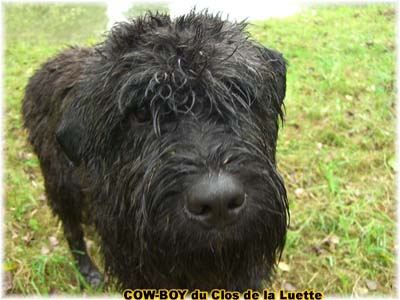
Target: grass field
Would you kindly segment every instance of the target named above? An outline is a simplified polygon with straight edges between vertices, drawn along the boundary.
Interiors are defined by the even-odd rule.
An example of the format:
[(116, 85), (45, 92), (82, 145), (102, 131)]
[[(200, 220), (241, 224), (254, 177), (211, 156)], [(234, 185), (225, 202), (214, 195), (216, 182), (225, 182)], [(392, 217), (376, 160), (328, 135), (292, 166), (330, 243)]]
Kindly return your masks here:
[[(249, 28), (253, 37), (266, 46), (280, 50), (289, 62), (286, 105), (287, 120), (280, 133), (277, 163), (287, 185), (291, 209), (291, 223), (286, 246), (273, 288), (320, 290), (330, 295), (394, 295), (395, 257), (395, 159), (394, 155), (395, 127), (395, 10), (393, 5), (369, 5), (365, 6), (337, 6), (315, 7), (293, 17), (259, 22)], [(5, 224), (5, 285), (8, 294), (82, 294), (78, 283), (79, 275), (72, 263), (60, 226), (47, 208), (38, 162), (26, 141), (26, 133), (22, 127), (20, 112), (23, 91), (28, 79), (43, 61), (68, 45), (75, 44), (92, 44), (100, 39), (107, 21), (104, 6), (40, 5), (9, 5), (5, 6), (5, 167), (5, 193), (6, 197)], [(92, 254), (98, 257), (96, 244), (90, 241)], [(84, 294), (94, 294), (99, 292), (88, 290)], [(113, 287), (108, 287), (107, 292), (114, 293)]]

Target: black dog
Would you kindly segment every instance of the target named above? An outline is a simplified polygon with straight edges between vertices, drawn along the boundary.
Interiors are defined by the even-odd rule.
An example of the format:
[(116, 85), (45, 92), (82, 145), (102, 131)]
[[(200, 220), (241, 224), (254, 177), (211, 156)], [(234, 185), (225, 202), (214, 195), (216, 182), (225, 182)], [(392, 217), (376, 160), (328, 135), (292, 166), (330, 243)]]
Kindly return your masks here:
[(47, 196), (53, 212), (61, 219), (66, 238), (83, 276), (92, 286), (100, 283), (101, 275), (87, 254), (81, 224), (93, 223), (99, 235), (106, 271), (124, 288), (175, 288), (202, 289), (223, 288), (231, 290), (261, 289), (263, 280), (269, 281), (284, 245), (288, 219), (288, 206), (284, 184), (276, 169), (275, 154), (279, 120), (283, 118), (282, 105), (286, 87), (286, 65), (281, 55), (250, 40), (243, 23), (230, 23), (210, 14), (192, 12), (175, 20), (164, 14), (152, 14), (114, 26), (105, 41), (91, 48), (71, 48), (50, 60), (29, 80), (23, 105), (23, 115), (30, 140), (40, 160)]

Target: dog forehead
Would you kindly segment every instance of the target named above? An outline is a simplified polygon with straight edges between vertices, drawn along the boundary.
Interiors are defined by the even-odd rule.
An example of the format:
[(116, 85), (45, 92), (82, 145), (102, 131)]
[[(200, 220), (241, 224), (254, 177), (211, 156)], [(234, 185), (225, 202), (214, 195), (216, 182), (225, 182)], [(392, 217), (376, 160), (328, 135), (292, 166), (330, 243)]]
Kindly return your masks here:
[[(121, 108), (128, 107), (146, 107), (151, 106), (153, 111), (162, 107), (177, 112), (205, 109), (215, 109), (219, 111), (218, 106), (229, 105), (249, 106), (262, 83), (262, 75), (263, 67), (258, 57), (259, 53), (254, 45), (250, 44), (237, 26), (223, 22), (210, 34), (204, 25), (201, 30), (192, 26), (181, 28), (177, 26), (160, 27), (144, 34), (141, 40), (128, 52), (123, 55), (113, 67), (115, 74), (122, 74), (124, 84), (120, 87), (118, 102)], [(227, 33), (230, 27), (233, 33)]]
[(245, 32), (246, 22), (233, 23), (221, 18), (221, 15), (213, 15), (206, 12), (200, 13), (193, 12), (171, 20), (170, 15), (148, 13), (135, 19), (132, 19), (127, 22), (116, 23), (112, 28), (108, 36), (105, 44), (107, 53), (111, 56), (118, 56), (138, 47), (145, 46), (151, 47), (160, 45), (163, 46), (170, 45), (184, 46), (192, 41), (198, 42), (203, 45), (208, 42), (216, 43), (217, 42), (227, 41), (233, 43), (247, 37), (249, 33)]
[(166, 15), (156, 15), (148, 14), (143, 17), (120, 24), (114, 27), (106, 40), (98, 47), (101, 64), (97, 60), (90, 74), (96, 74), (102, 90), (116, 91), (109, 103), (113, 105), (117, 104), (121, 114), (147, 110), (146, 114), (157, 121), (161, 121), (165, 115), (174, 116), (185, 114), (215, 116), (220, 119), (229, 116), (234, 121), (238, 112), (251, 110), (254, 103), (258, 103), (262, 110), (270, 110), (273, 102), (278, 104), (276, 88), (276, 73), (269, 57), (265, 56), (262, 47), (250, 39), (245, 29), (245, 23), (231, 23), (216, 16), (205, 14), (193, 14), (172, 20)]
[(228, 64), (236, 61), (252, 66), (258, 55), (253, 43), (249, 40), (249, 36), (245, 29), (246, 23), (232, 23), (218, 16), (205, 13), (198, 14), (193, 13), (171, 20), (168, 15), (150, 14), (126, 22), (120, 23), (113, 27), (107, 38), (101, 46), (101, 50), (111, 63), (119, 63), (126, 69), (133, 69), (137, 72), (144, 71), (142, 79), (147, 79), (156, 73), (162, 76), (167, 74), (188, 73), (185, 75), (196, 78), (200, 77), (205, 69), (211, 70), (214, 74)]

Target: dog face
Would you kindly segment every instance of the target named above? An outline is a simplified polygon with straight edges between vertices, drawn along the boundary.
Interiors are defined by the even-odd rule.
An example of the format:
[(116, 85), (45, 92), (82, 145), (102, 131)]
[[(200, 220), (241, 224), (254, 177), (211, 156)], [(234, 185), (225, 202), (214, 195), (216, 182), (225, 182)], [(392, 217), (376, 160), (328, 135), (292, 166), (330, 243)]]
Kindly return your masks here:
[[(245, 273), (245, 278), (268, 277), (284, 245), (288, 211), (285, 188), (275, 166), (275, 153), (279, 118), (283, 116), (281, 108), (285, 93), (286, 66), (281, 54), (251, 42), (245, 33), (243, 24), (231, 24), (209, 15), (192, 13), (173, 22), (166, 16), (152, 16), (130, 23), (123, 23), (114, 28), (105, 42), (96, 46), (97, 54), (88, 60), (84, 78), (78, 87), (82, 91), (66, 110), (57, 133), (57, 138), (64, 152), (83, 174), (91, 191), (93, 219), (101, 229), (107, 267), (124, 279), (126, 284), (138, 281), (137, 276), (128, 272), (123, 265), (140, 266), (135, 272), (169, 274), (173, 269), (176, 274), (173, 288), (177, 287), (180, 281), (195, 282), (203, 288), (216, 287), (238, 286), (237, 272)], [(125, 257), (124, 265), (113, 258), (116, 252)], [(168, 287), (167, 281), (161, 287)]]

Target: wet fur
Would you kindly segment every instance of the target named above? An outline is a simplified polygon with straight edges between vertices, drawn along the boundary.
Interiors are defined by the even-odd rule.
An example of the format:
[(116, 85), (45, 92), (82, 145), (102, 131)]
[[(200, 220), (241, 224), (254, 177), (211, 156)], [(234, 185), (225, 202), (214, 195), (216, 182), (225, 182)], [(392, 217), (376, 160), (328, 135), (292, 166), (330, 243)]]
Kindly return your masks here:
[[(288, 219), (288, 206), (284, 184), (276, 168), (275, 153), (279, 120), (283, 118), (282, 103), (285, 96), (286, 64), (281, 55), (252, 41), (245, 30), (246, 23), (229, 23), (218, 16), (193, 12), (174, 20), (164, 14), (152, 14), (114, 26), (105, 41), (90, 48), (75, 47), (64, 51), (44, 64), (29, 81), (23, 105), (23, 117), (35, 152), (39, 157), (49, 204), (63, 224), (66, 237), (72, 250), (84, 248), (81, 223), (93, 223), (100, 237), (106, 272), (116, 279), (122, 288), (187, 288), (244, 290), (248, 288), (261, 288), (262, 280), (269, 281), (284, 245)], [(183, 213), (184, 193), (200, 175), (222, 171), (234, 174), (244, 184), (249, 201), (240, 221), (222, 231), (205, 230)], [(96, 270), (89, 257), (74, 255), (87, 279)]]

